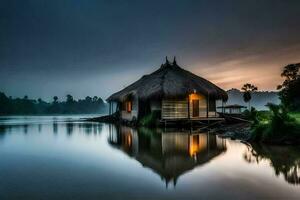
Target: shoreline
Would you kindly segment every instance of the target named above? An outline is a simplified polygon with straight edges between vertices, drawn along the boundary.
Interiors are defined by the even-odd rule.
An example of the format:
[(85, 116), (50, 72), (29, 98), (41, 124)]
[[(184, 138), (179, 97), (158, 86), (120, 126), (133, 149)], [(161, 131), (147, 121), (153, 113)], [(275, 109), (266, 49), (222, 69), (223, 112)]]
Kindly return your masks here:
[[(270, 139), (263, 141), (254, 141), (252, 138), (251, 125), (250, 121), (230, 122), (225, 121), (223, 122), (207, 125), (196, 125), (192, 126), (188, 125), (180, 125), (176, 124), (172, 126), (167, 127), (174, 128), (203, 128), (213, 132), (220, 137), (224, 138), (228, 138), (232, 140), (239, 140), (243, 143), (248, 144), (259, 144), (270, 145), (291, 146), (300, 145), (300, 140), (290, 140), (283, 138), (278, 138)], [(94, 118), (86, 119), (84, 120), (86, 121), (99, 122), (127, 126), (134, 128), (146, 127), (144, 126), (138, 125), (138, 122), (135, 122), (120, 120), (116, 114), (112, 115), (108, 115)], [(162, 124), (157, 126), (152, 126), (147, 128), (165, 127)]]
[[(189, 128), (205, 128), (215, 133), (221, 137), (225, 138), (229, 138), (235, 140), (240, 140), (246, 142), (250, 141), (250, 124), (248, 121), (244, 121), (237, 123), (229, 123), (225, 121), (225, 122), (216, 123), (208, 125), (196, 125), (192, 126), (188, 125), (182, 126), (174, 125), (168, 127)], [(118, 118), (116, 114), (112, 115), (108, 115), (89, 119), (84, 119), (87, 121), (97, 122), (108, 123), (119, 125), (130, 126), (128, 127), (137, 128), (142, 127), (144, 126), (139, 126), (137, 122), (133, 122), (121, 120)], [(163, 125), (159, 126), (155, 126), (158, 127), (163, 127)], [(155, 128), (153, 127), (148, 127), (151, 128)]]

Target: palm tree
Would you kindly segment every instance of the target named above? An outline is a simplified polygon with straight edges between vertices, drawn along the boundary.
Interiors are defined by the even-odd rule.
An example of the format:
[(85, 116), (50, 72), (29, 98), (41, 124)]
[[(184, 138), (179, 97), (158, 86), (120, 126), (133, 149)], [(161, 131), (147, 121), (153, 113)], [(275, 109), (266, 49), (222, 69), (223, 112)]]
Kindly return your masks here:
[(57, 103), (58, 102), (58, 98), (59, 97), (55, 96), (53, 98), (53, 103)]
[(69, 94), (65, 96), (67, 97), (66, 103), (72, 103), (74, 100), (72, 95)]
[(256, 86), (249, 83), (246, 83), (246, 85), (245, 83), (241, 89), (243, 92), (243, 96), (244, 100), (247, 104), (248, 101), (248, 108), (250, 111), (250, 105), (251, 97), (252, 99), (251, 93), (258, 90), (258, 88)]
[(93, 97), (93, 102), (96, 102), (98, 99), (98, 97), (96, 96)]

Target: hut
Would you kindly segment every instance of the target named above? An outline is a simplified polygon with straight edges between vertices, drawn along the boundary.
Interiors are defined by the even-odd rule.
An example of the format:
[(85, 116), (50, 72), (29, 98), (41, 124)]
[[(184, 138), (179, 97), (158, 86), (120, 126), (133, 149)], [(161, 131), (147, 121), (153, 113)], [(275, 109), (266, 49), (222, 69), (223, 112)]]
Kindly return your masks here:
[(232, 104), (234, 105), (219, 106), (216, 108), (223, 110), (220, 112), (227, 114), (239, 115), (243, 113), (243, 111), (248, 107), (237, 104)]
[[(159, 118), (162, 120), (200, 120), (215, 119), (219, 118), (218, 114), (216, 111), (216, 101), (226, 102), (228, 97), (226, 92), (217, 86), (207, 80), (179, 67), (174, 56), (174, 60), (171, 64), (166, 57), (166, 61), (160, 68), (149, 75), (145, 75), (135, 82), (118, 92), (111, 95), (107, 100), (110, 104), (110, 114), (115, 112), (119, 113), (121, 119), (131, 121), (138, 120), (152, 112), (159, 113)], [(114, 111), (112, 109), (112, 105), (116, 105)]]

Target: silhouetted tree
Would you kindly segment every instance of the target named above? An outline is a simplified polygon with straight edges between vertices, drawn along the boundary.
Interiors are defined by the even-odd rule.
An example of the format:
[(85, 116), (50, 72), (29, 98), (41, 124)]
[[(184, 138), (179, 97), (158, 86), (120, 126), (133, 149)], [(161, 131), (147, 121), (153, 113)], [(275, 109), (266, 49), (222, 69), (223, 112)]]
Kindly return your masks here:
[(7, 97), (4, 93), (0, 92), (0, 115), (1, 113), (4, 114), (10, 114), (12, 112), (10, 99), (8, 98)]
[(84, 99), (88, 102), (92, 102), (92, 98), (89, 96), (88, 96)]
[(53, 103), (58, 103), (58, 98), (59, 97), (55, 96), (53, 98)]
[(93, 102), (96, 102), (98, 99), (98, 97), (96, 96), (93, 97)]
[(282, 84), (276, 88), (280, 90), (279, 92), (279, 96), (283, 105), (290, 109), (288, 110), (296, 111), (300, 111), (300, 63), (296, 63), (298, 64), (290, 64), (284, 67), (282, 72), (280, 76), (285, 78), (285, 79)]
[(67, 102), (68, 103), (72, 103), (74, 101), (73, 96), (72, 97), (69, 93), (67, 96), (66, 94)]
[(246, 83), (246, 85), (245, 83), (241, 89), (243, 92), (243, 98), (246, 103), (248, 102), (248, 108), (250, 111), (250, 102), (252, 97), (251, 94), (252, 92), (257, 91), (258, 88), (255, 86), (249, 83)]

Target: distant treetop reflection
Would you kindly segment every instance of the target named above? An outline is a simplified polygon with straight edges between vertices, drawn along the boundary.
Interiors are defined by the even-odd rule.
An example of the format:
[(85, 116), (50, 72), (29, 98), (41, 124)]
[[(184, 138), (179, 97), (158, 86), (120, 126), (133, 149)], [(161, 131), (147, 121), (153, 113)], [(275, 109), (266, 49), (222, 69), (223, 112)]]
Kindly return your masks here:
[[(49, 122), (39, 123), (30, 122), (15, 124), (1, 124), (0, 122), (0, 137), (4, 138), (4, 135), (10, 133), (12, 128), (13, 128), (14, 132), (19, 131), (26, 135), (31, 132), (37, 132), (41, 134), (48, 131), (49, 127), (48, 125), (50, 125), (50, 130), (52, 130), (52, 133), (56, 135), (60, 132), (60, 133), (64, 133), (68, 135), (70, 137), (74, 133), (78, 133), (78, 131), (83, 132), (87, 135), (94, 134), (94, 135), (99, 134), (102, 132), (103, 123), (90, 122), (76, 121), (75, 120), (71, 121), (71, 120), (62, 121), (52, 120), (54, 121), (49, 123), (51, 124), (46, 124)], [(45, 131), (44, 129), (45, 126)]]
[(72, 135), (74, 127), (74, 123), (72, 122), (67, 122), (66, 125), (66, 132), (68, 135)]
[(259, 145), (255, 144), (248, 148), (244, 155), (245, 160), (250, 163), (258, 163), (266, 159), (274, 169), (276, 176), (283, 175), (285, 180), (289, 183), (296, 185), (300, 185), (300, 151), (299, 147), (275, 146)]
[(226, 151), (226, 144), (225, 140), (211, 134), (205, 133), (193, 133), (189, 131), (168, 131), (154, 130), (143, 128), (137, 130), (127, 127), (120, 127), (110, 126), (108, 141), (111, 146), (118, 148), (141, 163), (145, 167), (152, 169), (155, 173), (159, 174), (166, 183), (166, 188), (171, 180), (175, 186), (179, 176), (196, 167), (205, 164), (215, 157)]

